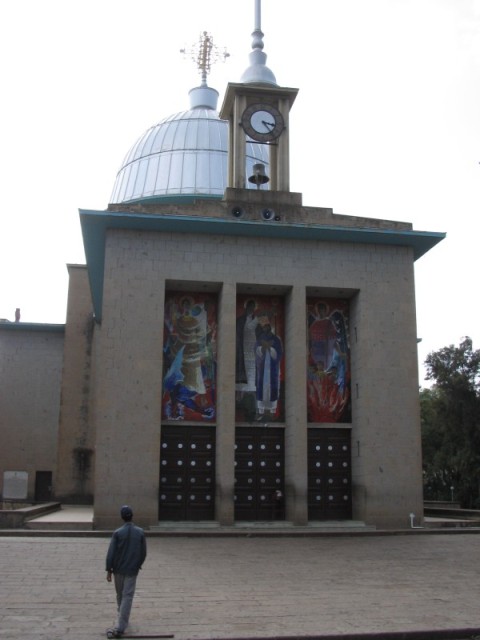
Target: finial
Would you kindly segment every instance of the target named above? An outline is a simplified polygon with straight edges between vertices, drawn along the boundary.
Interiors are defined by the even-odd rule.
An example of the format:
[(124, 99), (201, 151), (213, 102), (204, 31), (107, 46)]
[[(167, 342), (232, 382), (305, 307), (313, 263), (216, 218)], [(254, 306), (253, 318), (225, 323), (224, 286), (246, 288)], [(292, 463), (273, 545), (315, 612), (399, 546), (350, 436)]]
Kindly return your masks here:
[(277, 85), (276, 79), (272, 71), (266, 65), (266, 61), (267, 57), (263, 50), (264, 45), (263, 40), (264, 35), (261, 29), (261, 0), (254, 0), (255, 4), (255, 21), (254, 30), (252, 34), (252, 51), (249, 55), (250, 65), (242, 76), (241, 81), (246, 84), (270, 84)]
[(263, 50), (264, 45), (263, 42), (263, 38), (264, 34), (261, 29), (261, 0), (255, 0), (255, 17), (254, 30), (252, 34), (252, 49), (259, 49)]
[(218, 46), (214, 44), (212, 36), (205, 30), (199, 37), (199, 41), (193, 45), (189, 49), (183, 48), (180, 52), (191, 57), (196, 64), (202, 79), (202, 86), (207, 86), (207, 75), (210, 73), (211, 65), (219, 61), (225, 61), (229, 54), (224, 46), (222, 51)]

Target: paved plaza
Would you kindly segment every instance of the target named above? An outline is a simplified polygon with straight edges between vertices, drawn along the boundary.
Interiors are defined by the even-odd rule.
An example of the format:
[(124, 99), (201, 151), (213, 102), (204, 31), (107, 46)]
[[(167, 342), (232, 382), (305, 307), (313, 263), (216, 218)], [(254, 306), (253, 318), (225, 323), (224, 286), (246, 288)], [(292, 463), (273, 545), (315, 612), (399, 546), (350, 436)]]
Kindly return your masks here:
[[(131, 619), (131, 633), (174, 633), (176, 640), (194, 639), (275, 637), (472, 628), (480, 628), (479, 584), (480, 534), (466, 533), (301, 537), (202, 537), (148, 536), (148, 559), (139, 576)], [(7, 640), (83, 640), (100, 638), (115, 619), (114, 587), (105, 580), (104, 561), (108, 543), (108, 537), (22, 536), (0, 536), (0, 638)]]

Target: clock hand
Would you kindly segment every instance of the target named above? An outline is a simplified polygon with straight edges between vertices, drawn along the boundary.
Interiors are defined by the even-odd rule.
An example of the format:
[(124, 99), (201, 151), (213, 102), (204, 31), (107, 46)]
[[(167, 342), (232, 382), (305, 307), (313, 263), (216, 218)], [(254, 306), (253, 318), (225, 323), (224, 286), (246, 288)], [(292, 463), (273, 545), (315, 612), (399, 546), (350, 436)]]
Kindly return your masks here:
[(272, 130), (275, 126), (275, 123), (269, 122), (262, 120), (262, 124), (266, 127), (270, 127)]

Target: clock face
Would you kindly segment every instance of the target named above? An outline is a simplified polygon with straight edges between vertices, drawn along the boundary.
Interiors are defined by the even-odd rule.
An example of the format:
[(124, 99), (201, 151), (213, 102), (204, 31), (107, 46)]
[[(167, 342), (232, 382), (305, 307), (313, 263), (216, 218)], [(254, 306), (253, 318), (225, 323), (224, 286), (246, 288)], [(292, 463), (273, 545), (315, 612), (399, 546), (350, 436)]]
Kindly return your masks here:
[(260, 142), (269, 142), (274, 140), (279, 137), (285, 127), (283, 117), (275, 106), (268, 104), (252, 104), (243, 111), (241, 123), (247, 135), (254, 140)]

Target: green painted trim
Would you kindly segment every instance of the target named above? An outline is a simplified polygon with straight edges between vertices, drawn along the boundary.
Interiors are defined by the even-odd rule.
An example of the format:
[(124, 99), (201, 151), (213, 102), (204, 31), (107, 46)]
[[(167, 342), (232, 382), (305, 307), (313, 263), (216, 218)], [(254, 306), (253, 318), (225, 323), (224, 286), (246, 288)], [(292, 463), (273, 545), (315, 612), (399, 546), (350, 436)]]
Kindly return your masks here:
[(108, 229), (122, 229), (146, 231), (272, 238), (294, 240), (307, 240), (361, 244), (377, 244), (391, 246), (404, 246), (413, 248), (414, 261), (418, 259), (446, 237), (446, 233), (420, 231), (319, 225), (296, 223), (278, 223), (274, 221), (252, 221), (248, 220), (153, 214), (107, 211), (85, 210), (80, 209), (80, 218), (95, 317), (100, 323), (102, 310), (105, 248), (105, 237)]
[(0, 331), (4, 330), (7, 331), (15, 331), (19, 332), (24, 331), (42, 332), (51, 333), (65, 333), (65, 324), (34, 323), (22, 322), (0, 322)]
[(179, 194), (177, 195), (169, 195), (143, 196), (140, 198), (133, 199), (122, 202), (123, 205), (136, 204), (152, 204), (156, 203), (163, 204), (193, 204), (195, 201), (208, 199), (221, 200), (223, 199), (223, 195), (199, 194)]

